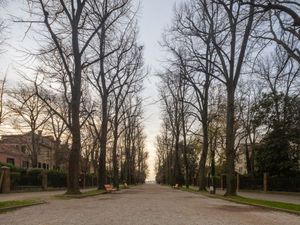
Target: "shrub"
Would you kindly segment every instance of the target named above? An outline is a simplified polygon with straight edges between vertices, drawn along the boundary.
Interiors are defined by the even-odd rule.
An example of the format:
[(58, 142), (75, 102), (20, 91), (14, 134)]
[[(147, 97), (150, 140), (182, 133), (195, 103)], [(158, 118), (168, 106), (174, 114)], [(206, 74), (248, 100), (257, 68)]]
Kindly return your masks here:
[(48, 173), (48, 186), (51, 187), (66, 187), (67, 183), (67, 174), (65, 172), (54, 170), (49, 170)]
[(15, 189), (17, 185), (18, 186), (20, 185), (21, 177), (21, 173), (19, 172), (11, 172), (10, 175), (11, 185), (11, 189)]
[(96, 174), (86, 174), (85, 180), (86, 178), (86, 186), (89, 187), (95, 186), (97, 181), (95, 180), (97, 179), (95, 175)]
[(27, 172), (27, 185), (38, 186), (42, 185), (41, 184), (41, 174), (43, 170), (44, 169), (40, 169), (36, 168), (34, 169), (32, 169)]
[(263, 188), (263, 177), (261, 176), (242, 175), (240, 175), (240, 176), (240, 189), (245, 189), (262, 190)]
[(8, 163), (4, 163), (0, 162), (0, 168), (4, 166), (9, 167), (11, 172), (22, 172), (27, 171), (25, 169), (17, 167), (12, 164)]
[(269, 177), (268, 182), (268, 189), (271, 191), (278, 191), (295, 192), (299, 192), (300, 190), (300, 176), (289, 177), (285, 177), (273, 176), (274, 177)]

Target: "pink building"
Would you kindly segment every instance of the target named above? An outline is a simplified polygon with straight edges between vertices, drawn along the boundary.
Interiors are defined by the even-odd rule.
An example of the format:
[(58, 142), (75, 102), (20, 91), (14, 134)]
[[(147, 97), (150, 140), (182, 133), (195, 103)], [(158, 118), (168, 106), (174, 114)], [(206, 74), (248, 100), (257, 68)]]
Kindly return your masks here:
[(0, 147), (0, 162), (13, 164), (14, 165), (18, 167), (24, 168), (28, 168), (30, 163), (30, 159), (28, 155), (24, 151), (24, 147), (22, 150), (22, 146), (21, 146), (17, 144), (2, 144), (1, 142)]

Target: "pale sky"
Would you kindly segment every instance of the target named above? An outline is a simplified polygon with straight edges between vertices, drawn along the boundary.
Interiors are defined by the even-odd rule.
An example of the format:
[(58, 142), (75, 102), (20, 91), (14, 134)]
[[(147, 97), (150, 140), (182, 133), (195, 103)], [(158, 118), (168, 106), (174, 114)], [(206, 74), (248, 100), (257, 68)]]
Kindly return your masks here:
[[(159, 134), (160, 126), (160, 107), (159, 103), (156, 103), (158, 99), (158, 94), (156, 84), (158, 81), (154, 76), (155, 72), (161, 69), (160, 61), (163, 60), (163, 53), (161, 48), (158, 43), (161, 39), (162, 32), (167, 25), (171, 23), (173, 15), (174, 4), (179, 2), (182, 0), (140, 0), (140, 10), (138, 16), (140, 28), (140, 41), (145, 47), (145, 63), (150, 69), (150, 73), (145, 82), (145, 89), (143, 94), (145, 99), (144, 103), (145, 121), (145, 131), (147, 138), (146, 147), (150, 154), (150, 158), (148, 162), (150, 169), (149, 181), (155, 178), (154, 166), (155, 162), (155, 137)], [(7, 36), (7, 43), (6, 52), (1, 56), (0, 65), (0, 74), (6, 73), (10, 84), (13, 85), (16, 81), (20, 79), (16, 71), (19, 67), (20, 62), (24, 62), (23, 54), (15, 49), (29, 48), (37, 48), (36, 43), (27, 39), (23, 40), (24, 34), (26, 30), (26, 26), (23, 24), (18, 24), (10, 22), (9, 33)], [(13, 1), (8, 1), (9, 4), (4, 11), (0, 9), (0, 15), (5, 15), (21, 16), (23, 12), (21, 9), (23, 0), (15, 0)], [(27, 63), (31, 63), (29, 60)]]
[(180, 0), (141, 0), (140, 25), (140, 40), (145, 46), (145, 63), (150, 66), (151, 72), (148, 79), (145, 83), (145, 92), (144, 94), (147, 99), (144, 109), (146, 121), (145, 122), (145, 130), (147, 137), (147, 149), (150, 154), (149, 164), (150, 168), (149, 180), (154, 180), (155, 176), (154, 165), (155, 167), (155, 137), (159, 134), (161, 121), (160, 114), (160, 104), (156, 102), (159, 98), (157, 88), (157, 78), (154, 76), (156, 71), (161, 70), (161, 65), (160, 65), (164, 55), (161, 48), (158, 43), (161, 39), (162, 33), (165, 27), (170, 24), (173, 17), (174, 4), (180, 2)]

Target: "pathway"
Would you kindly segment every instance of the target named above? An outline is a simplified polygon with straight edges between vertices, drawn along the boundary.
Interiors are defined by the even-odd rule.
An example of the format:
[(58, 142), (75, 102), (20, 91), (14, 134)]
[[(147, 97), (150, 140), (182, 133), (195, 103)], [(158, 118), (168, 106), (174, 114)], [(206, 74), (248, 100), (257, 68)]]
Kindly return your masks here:
[(47, 204), (25, 208), (3, 214), (0, 214), (0, 225), (58, 225), (62, 224), (67, 225), (162, 225), (266, 225), (300, 225), (300, 217), (296, 215), (244, 205), (234, 203), (218, 199), (209, 198), (198, 194), (174, 190), (170, 188), (152, 184), (148, 184), (121, 191), (116, 193), (96, 196), (82, 199), (62, 200), (52, 200)]

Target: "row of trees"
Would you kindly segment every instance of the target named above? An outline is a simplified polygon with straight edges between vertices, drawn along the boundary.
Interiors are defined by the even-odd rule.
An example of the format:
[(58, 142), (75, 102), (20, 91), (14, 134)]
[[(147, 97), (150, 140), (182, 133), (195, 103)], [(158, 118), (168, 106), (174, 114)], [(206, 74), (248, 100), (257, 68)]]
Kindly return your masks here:
[[(157, 137), (157, 180), (171, 184), (183, 184), (188, 185), (196, 180), (201, 191), (205, 189), (208, 166), (211, 175), (215, 176), (216, 164), (224, 167), (227, 180), (227, 195), (236, 195), (236, 163), (240, 155), (245, 155), (248, 173), (252, 175), (256, 172), (269, 172), (276, 175), (289, 174), (299, 169), (299, 96), (299, 20), (300, 4), (296, 1), (266, 1), (190, 0), (176, 8), (172, 25), (165, 32), (162, 45), (169, 53), (166, 69), (160, 74), (162, 84), (159, 88), (161, 93), (162, 107), (164, 114), (161, 134)], [(199, 164), (194, 163), (199, 160)]]
[[(92, 162), (94, 168), (98, 175), (98, 186), (102, 189), (107, 182), (108, 176), (112, 178), (114, 184), (118, 189), (120, 181), (130, 183), (144, 182), (147, 174), (147, 162), (148, 154), (145, 149), (145, 136), (143, 130), (143, 114), (141, 98), (141, 92), (145, 75), (143, 67), (143, 47), (136, 41), (138, 32), (136, 14), (136, 10), (132, 0), (119, 0), (113, 1), (103, 0), (39, 1), (28, 0), (29, 12), (26, 18), (18, 18), (18, 22), (28, 24), (29, 28), (28, 32), (35, 32), (36, 39), (38, 39), (40, 48), (37, 52), (29, 51), (28, 55), (36, 60), (25, 70), (31, 75), (22, 75), (28, 84), (9, 90), (8, 105), (14, 115), (19, 118), (28, 125), (33, 133), (48, 124), (52, 127), (51, 133), (58, 142), (64, 142), (69, 145), (68, 193), (75, 194), (79, 193), (80, 162), (82, 157)], [(33, 146), (32, 152), (34, 156), (36, 151)], [(37, 162), (33, 156), (33, 166)]]

